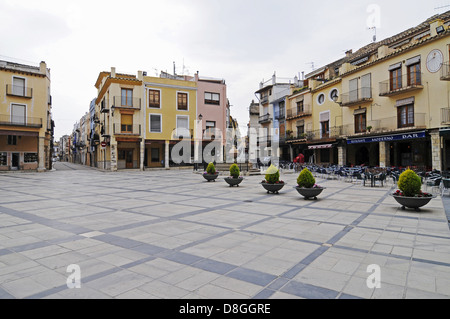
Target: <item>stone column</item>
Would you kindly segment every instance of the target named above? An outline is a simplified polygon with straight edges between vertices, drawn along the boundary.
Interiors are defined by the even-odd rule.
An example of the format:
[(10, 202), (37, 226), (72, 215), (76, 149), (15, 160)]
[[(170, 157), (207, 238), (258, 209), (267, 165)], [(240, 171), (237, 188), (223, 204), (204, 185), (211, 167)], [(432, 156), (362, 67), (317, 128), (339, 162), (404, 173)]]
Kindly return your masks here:
[(110, 163), (111, 171), (116, 171), (118, 170), (117, 159), (117, 151), (118, 153), (117, 145), (116, 143), (112, 143), (111, 141), (110, 150)]
[(140, 170), (143, 171), (144, 171), (144, 167), (145, 151), (145, 141), (143, 138), (140, 143)]
[(346, 146), (338, 146), (338, 164), (339, 166), (343, 166), (346, 165), (347, 160), (346, 157)]
[(169, 169), (169, 147), (170, 143), (169, 141), (165, 141), (165, 162), (164, 160), (165, 168), (168, 169)]
[(383, 168), (385, 168), (387, 165), (388, 167), (388, 158), (387, 154), (388, 150), (388, 146), (386, 142), (379, 142), (379, 166)]
[(441, 147), (441, 140), (440, 136), (439, 131), (433, 131), (435, 132), (430, 132), (432, 153), (432, 169), (435, 170), (441, 170), (442, 168), (441, 155), (442, 150)]
[(45, 165), (45, 137), (38, 137), (38, 172), (43, 172), (46, 170)]

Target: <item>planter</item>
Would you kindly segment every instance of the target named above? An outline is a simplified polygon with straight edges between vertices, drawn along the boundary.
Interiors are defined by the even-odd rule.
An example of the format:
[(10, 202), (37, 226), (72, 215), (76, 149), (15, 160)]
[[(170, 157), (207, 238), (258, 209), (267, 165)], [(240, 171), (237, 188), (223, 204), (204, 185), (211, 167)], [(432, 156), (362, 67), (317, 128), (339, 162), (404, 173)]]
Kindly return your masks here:
[(307, 199), (312, 198), (315, 200), (317, 200), (317, 196), (326, 188), (321, 187), (311, 188), (304, 188), (296, 186), (295, 188), (299, 194), (303, 196), (305, 200), (309, 200)]
[(279, 190), (280, 190), (284, 187), (286, 183), (279, 183), (271, 184), (262, 182), (261, 184), (267, 191), (267, 193), (270, 193), (279, 194)]
[(243, 180), (245, 178), (241, 177), (235, 178), (231, 177), (227, 177), (223, 179), (229, 184), (230, 187), (237, 185), (235, 186), (239, 187), (239, 185)]
[(436, 195), (434, 195), (430, 197), (416, 197), (398, 196), (391, 194), (392, 197), (401, 205), (402, 205), (401, 209), (405, 211), (405, 207), (415, 209), (415, 211), (420, 211), (420, 207), (424, 206), (430, 202), (430, 200), (436, 197)]
[(208, 182), (212, 181), (216, 181), (214, 180), (218, 177), (219, 173), (217, 172), (214, 174), (203, 174), (203, 176)]

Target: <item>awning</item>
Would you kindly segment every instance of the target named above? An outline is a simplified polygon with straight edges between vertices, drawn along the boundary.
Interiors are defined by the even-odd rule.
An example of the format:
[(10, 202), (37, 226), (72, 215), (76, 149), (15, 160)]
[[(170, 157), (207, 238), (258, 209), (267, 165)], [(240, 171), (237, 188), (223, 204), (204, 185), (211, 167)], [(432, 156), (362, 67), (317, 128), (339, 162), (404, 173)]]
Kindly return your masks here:
[(313, 149), (327, 149), (332, 148), (333, 145), (331, 144), (324, 144), (320, 145), (312, 145), (308, 146), (308, 149), (312, 150)]

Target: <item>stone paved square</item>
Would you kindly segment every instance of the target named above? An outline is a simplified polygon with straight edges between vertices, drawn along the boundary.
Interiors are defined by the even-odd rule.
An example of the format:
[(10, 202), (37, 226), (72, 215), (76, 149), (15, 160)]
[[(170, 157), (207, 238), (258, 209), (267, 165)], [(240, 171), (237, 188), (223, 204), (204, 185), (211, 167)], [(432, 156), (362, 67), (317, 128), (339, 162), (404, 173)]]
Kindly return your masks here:
[[(45, 173), (0, 173), (0, 298), (35, 299), (53, 298), (122, 299), (134, 298), (145, 299), (211, 299), (384, 298), (450, 298), (450, 232), (443, 201), (439, 195), (420, 211), (403, 211), (391, 197), (392, 184), (372, 188), (349, 182), (317, 178), (318, 182), (327, 187), (316, 201), (303, 199), (294, 189), (297, 173), (282, 172), (282, 179), (289, 184), (277, 195), (267, 194), (260, 184), (261, 176), (247, 176), (239, 187), (229, 188), (221, 176), (214, 182), (207, 182), (198, 174), (189, 169), (107, 172), (67, 163), (56, 163), (56, 170)], [(68, 289), (66, 281), (71, 274), (66, 268), (74, 263), (81, 269), (81, 288)], [(381, 288), (368, 287), (367, 280), (372, 273), (366, 270), (373, 264), (380, 266)]]

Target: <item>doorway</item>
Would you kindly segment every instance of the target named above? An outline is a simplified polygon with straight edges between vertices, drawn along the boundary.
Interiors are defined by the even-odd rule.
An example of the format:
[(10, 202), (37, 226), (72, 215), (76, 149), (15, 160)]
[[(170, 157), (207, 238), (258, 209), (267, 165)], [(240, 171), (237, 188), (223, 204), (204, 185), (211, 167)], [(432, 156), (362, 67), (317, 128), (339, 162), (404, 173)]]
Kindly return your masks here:
[(355, 164), (358, 165), (363, 165), (361, 164), (368, 165), (369, 163), (369, 152), (367, 148), (368, 147), (362, 146), (357, 151), (355, 155)]
[(12, 153), (12, 155), (11, 166), (12, 170), (17, 170), (19, 169), (20, 153)]
[(126, 166), (127, 170), (129, 168), (133, 168), (133, 150), (126, 150)]

